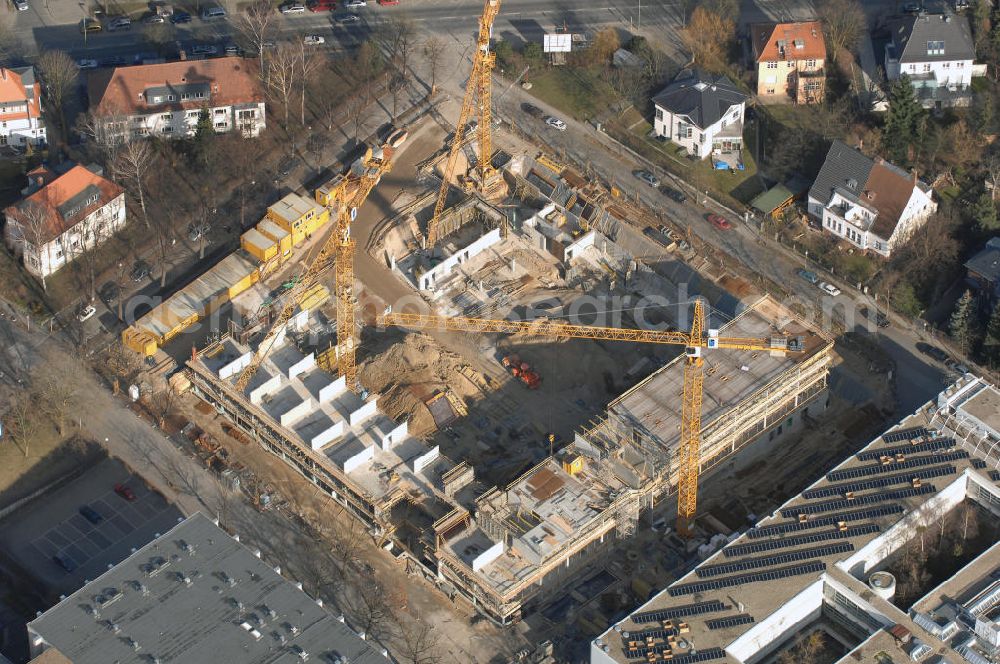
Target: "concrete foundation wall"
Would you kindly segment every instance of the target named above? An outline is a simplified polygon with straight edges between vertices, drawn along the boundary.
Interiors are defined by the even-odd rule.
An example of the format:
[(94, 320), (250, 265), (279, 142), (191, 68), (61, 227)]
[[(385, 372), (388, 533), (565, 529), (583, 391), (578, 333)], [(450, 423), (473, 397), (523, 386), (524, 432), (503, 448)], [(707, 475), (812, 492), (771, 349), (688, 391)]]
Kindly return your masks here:
[(282, 377), (279, 375), (275, 375), (256, 388), (251, 391), (249, 397), (252, 404), (256, 405), (260, 404), (264, 396), (280, 388), (282, 381)]
[(311, 398), (303, 401), (290, 409), (281, 415), (279, 420), (281, 425), (286, 427), (310, 413), (314, 406)]
[(340, 421), (311, 439), (310, 444), (312, 449), (316, 450), (338, 438), (344, 434), (344, 423)]
[(298, 362), (289, 367), (288, 372), (288, 378), (292, 379), (315, 366), (315, 355), (311, 353)]
[(220, 379), (225, 380), (237, 374), (249, 365), (252, 357), (251, 353), (247, 352), (235, 360), (225, 365), (219, 369), (218, 375)]
[(377, 413), (377, 401), (374, 400), (367, 403), (350, 415), (350, 426), (353, 427), (357, 426)]
[(345, 460), (343, 464), (343, 471), (349, 473), (365, 464), (373, 459), (375, 448), (373, 447), (366, 447), (358, 453)]
[(501, 240), (500, 229), (495, 229), (481, 237), (466, 247), (460, 250), (420, 276), (420, 290), (433, 290), (436, 283), (445, 278), (459, 265), (473, 258)]
[(504, 551), (504, 546), (503, 542), (498, 542), (472, 560), (472, 568), (474, 572), (478, 571), (500, 557)]
[(413, 459), (413, 471), (417, 474), (433, 463), (440, 457), (440, 451), (439, 446), (435, 446), (424, 454)]
[(333, 400), (346, 391), (346, 378), (341, 376), (328, 385), (321, 388), (318, 394), (318, 398), (321, 403), (326, 403)]
[(408, 436), (408, 422), (403, 422), (403, 423), (384, 436), (381, 441), (381, 446), (383, 450), (389, 450), (394, 445), (400, 442)]

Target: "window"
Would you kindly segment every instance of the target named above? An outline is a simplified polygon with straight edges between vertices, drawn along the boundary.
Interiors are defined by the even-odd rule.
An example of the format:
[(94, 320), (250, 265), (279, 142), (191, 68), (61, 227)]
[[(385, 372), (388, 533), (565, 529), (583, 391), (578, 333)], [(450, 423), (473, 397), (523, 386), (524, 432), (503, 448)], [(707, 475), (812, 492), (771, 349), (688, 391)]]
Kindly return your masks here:
[(949, 62), (945, 62), (940, 66), (945, 69), (949, 69), (951, 65), (951, 63)]
[(805, 66), (810, 69), (815, 68), (816, 66), (816, 62), (818, 62), (814, 59), (811, 59), (806, 61)]
[(927, 41), (927, 55), (944, 55), (945, 49), (945, 41)]
[(215, 124), (215, 128), (218, 129), (226, 129), (228, 126), (228, 122), (222, 121), (224, 122), (216, 122)]
[(927, 63), (926, 62), (923, 66), (923, 72), (928, 74), (931, 70), (931, 64)]
[(188, 111), (187, 114), (187, 118), (190, 119), (196, 119), (199, 117), (200, 113), (199, 111)]
[[(662, 121), (663, 119), (664, 113), (663, 115), (663, 110), (657, 107), (655, 113), (656, 119)], [(242, 111), (241, 114), (242, 116)]]
[(776, 62), (768, 62), (767, 65), (767, 69), (777, 69), (778, 67), (778, 63)]
[(164, 126), (161, 131), (165, 134), (172, 133), (173, 131), (173, 127), (169, 126)]
[(152, 103), (161, 103), (162, 99), (162, 97), (158, 96), (154, 96), (152, 99)]
[(958, 62), (957, 64), (957, 68), (964, 68), (964, 62)]
[(173, 118), (173, 114), (171, 113), (166, 113), (161, 116), (162, 121), (171, 121)]
[(220, 115), (224, 115), (226, 113), (226, 109), (215, 109), (214, 112), (216, 116)]
[(874, 245), (875, 245), (875, 249), (881, 251), (882, 249), (882, 242), (879, 240), (875, 240)]
[(175, 96), (172, 94), (168, 95), (167, 95), (166, 99), (169, 101), (173, 101), (175, 100)]

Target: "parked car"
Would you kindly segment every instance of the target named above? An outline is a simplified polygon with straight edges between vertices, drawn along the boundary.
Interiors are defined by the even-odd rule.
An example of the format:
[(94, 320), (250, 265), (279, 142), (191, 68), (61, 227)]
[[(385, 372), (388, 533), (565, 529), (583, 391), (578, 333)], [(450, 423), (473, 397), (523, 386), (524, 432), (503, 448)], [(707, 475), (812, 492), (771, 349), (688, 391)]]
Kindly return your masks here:
[(227, 12), (221, 7), (210, 7), (202, 10), (201, 15), (201, 20), (210, 20), (225, 17)]
[(367, 0), (346, 0), (343, 6), (346, 8), (362, 8), (367, 6)]
[(336, 3), (330, 0), (313, 0), (307, 4), (307, 9), (312, 12), (334, 11), (336, 8)]
[(732, 228), (732, 224), (728, 220), (721, 216), (716, 214), (708, 214), (706, 218), (711, 223), (716, 227), (721, 230), (728, 230)]
[(92, 305), (84, 304), (77, 309), (76, 317), (79, 322), (84, 322), (96, 314), (96, 308)]
[(85, 59), (79, 59), (76, 64), (80, 70), (98, 68), (98, 64), (97, 60), (84, 58)]
[(902, 9), (903, 13), (910, 14), (917, 14), (921, 12), (922, 8), (921, 3), (917, 2), (910, 2), (902, 5)]
[(303, 39), (303, 43), (306, 45), (321, 45), (325, 43), (325, 37), (318, 35), (306, 35)]
[(147, 24), (162, 24), (166, 22), (166, 20), (164, 16), (157, 14), (151, 14), (144, 18), (143, 22)]
[(119, 483), (114, 486), (114, 492), (129, 502), (135, 501), (136, 497), (135, 493), (125, 484)]
[(340, 24), (350, 24), (358, 22), (362, 19), (359, 15), (351, 13), (352, 14), (342, 14), (334, 17), (334, 22)]
[(963, 375), (969, 372), (969, 368), (965, 365), (952, 358), (949, 358), (944, 361), (944, 365), (951, 370)]
[(191, 53), (195, 55), (214, 55), (218, 53), (218, 48), (213, 45), (206, 45), (201, 44), (191, 47)]
[(192, 17), (190, 13), (184, 12), (176, 12), (170, 16), (170, 22), (174, 24), (183, 24), (192, 22)]
[(135, 262), (130, 273), (130, 277), (132, 281), (137, 283), (149, 276), (150, 272), (149, 266), (145, 261), (140, 259)]
[(81, 21), (80, 28), (81, 33), (101, 32), (104, 29), (100, 22), (93, 18), (85, 18)]
[(545, 117), (545, 124), (556, 129), (560, 131), (565, 131), (567, 127), (566, 123), (562, 120), (558, 118), (551, 116)]
[(521, 106), (522, 110), (529, 115), (540, 120), (543, 116), (543, 111), (539, 108), (529, 103), (524, 102)]
[(84, 505), (79, 508), (78, 512), (92, 524), (97, 524), (103, 521), (103, 517), (98, 512), (88, 505)]
[(831, 296), (839, 296), (841, 293), (840, 289), (833, 285), (827, 282), (821, 282), (818, 287), (825, 293)]
[(295, 2), (286, 3), (279, 6), (279, 10), (282, 14), (303, 13), (306, 11), (306, 7), (302, 4)]
[(652, 173), (644, 170), (641, 170), (634, 173), (637, 178), (645, 182), (652, 187), (659, 187), (661, 183), (659, 179)]
[(234, 44), (230, 44), (225, 47), (225, 54), (228, 56), (236, 56), (240, 55), (241, 51), (239, 46)]
[(19, 11), (25, 11), (29, 9), (29, 5), (27, 0), (14, 0), (14, 4), (18, 12)]
[(53, 562), (69, 574), (76, 570), (76, 566), (72, 560), (67, 556), (63, 554), (56, 554), (52, 556)]
[(796, 273), (798, 276), (806, 281), (810, 284), (817, 285), (819, 281), (818, 277), (814, 272), (801, 268), (796, 271)]
[(927, 356), (940, 362), (943, 362), (948, 359), (948, 355), (941, 349), (924, 342), (917, 342), (915, 346), (918, 351)]
[(669, 198), (673, 200), (678, 203), (684, 203), (687, 199), (686, 195), (680, 191), (676, 189), (669, 187), (662, 187), (662, 192)]
[(969, 9), (969, 4), (968, 0), (955, 0), (954, 5), (956, 11), (963, 11)]
[(112, 67), (125, 66), (127, 63), (126, 59), (122, 56), (114, 56), (109, 58), (102, 61), (102, 66)]
[(377, 0), (377, 4), (381, 6), (389, 6), (396, 5), (400, 4), (400, 0)]
[(109, 280), (102, 285), (98, 292), (98, 297), (104, 302), (110, 306), (112, 303), (116, 302), (120, 294), (120, 289), (117, 283)]
[(108, 19), (107, 23), (109, 31), (125, 30), (131, 28), (131, 19), (126, 16), (118, 16)]
[(396, 129), (386, 138), (385, 143), (391, 147), (397, 148), (407, 140), (408, 136), (408, 131), (404, 129)]

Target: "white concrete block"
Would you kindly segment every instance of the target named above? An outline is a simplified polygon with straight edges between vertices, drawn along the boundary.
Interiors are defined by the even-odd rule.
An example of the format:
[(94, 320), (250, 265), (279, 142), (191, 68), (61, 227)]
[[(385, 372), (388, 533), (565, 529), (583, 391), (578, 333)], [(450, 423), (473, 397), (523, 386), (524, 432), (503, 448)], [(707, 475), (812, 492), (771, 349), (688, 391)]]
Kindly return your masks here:
[(308, 414), (313, 408), (313, 402), (311, 398), (308, 398), (290, 409), (280, 416), (280, 424), (283, 426), (288, 426)]
[(389, 450), (392, 446), (397, 444), (407, 437), (408, 433), (408, 422), (404, 422), (381, 438), (381, 446), (383, 450)]
[(218, 374), (220, 379), (225, 380), (237, 374), (249, 365), (252, 355), (249, 351), (220, 368)]
[(357, 426), (372, 416), (377, 413), (377, 400), (372, 400), (361, 407), (350, 415), (350, 426), (353, 427)]
[(318, 449), (342, 436), (344, 432), (344, 424), (342, 421), (335, 424), (311, 439), (310, 443), (313, 450), (318, 450)]
[(373, 447), (367, 447), (358, 453), (350, 457), (344, 461), (343, 468), (344, 472), (349, 473), (365, 464), (373, 459), (375, 448)]
[(315, 355), (312, 353), (288, 368), (288, 376), (290, 380), (310, 369), (315, 366)]

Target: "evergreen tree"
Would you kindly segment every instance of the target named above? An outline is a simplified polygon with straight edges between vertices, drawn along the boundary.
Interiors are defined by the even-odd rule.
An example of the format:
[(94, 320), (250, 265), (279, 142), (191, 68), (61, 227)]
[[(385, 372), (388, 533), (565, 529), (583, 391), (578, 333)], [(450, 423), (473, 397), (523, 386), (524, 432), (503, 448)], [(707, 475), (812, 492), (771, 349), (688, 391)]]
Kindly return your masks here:
[(990, 233), (1000, 228), (1000, 222), (998, 222), (996, 207), (990, 194), (984, 191), (976, 200), (971, 209), (972, 218), (980, 232), (985, 233)]
[(917, 146), (926, 122), (926, 112), (920, 104), (912, 84), (908, 76), (904, 75), (892, 84), (889, 95), (889, 107), (882, 133), (882, 143), (884, 151), (892, 161), (905, 164), (910, 162), (911, 149)]
[(990, 367), (994, 369), (1000, 367), (1000, 302), (994, 309), (988, 323), (984, 342), (983, 346), (984, 354), (989, 363)]
[(975, 336), (976, 314), (974, 301), (970, 290), (966, 290), (957, 303), (949, 321), (949, 332), (955, 343), (959, 345), (964, 355), (968, 354)]
[[(982, 136), (991, 133), (994, 115), (993, 98), (991, 93), (981, 94), (976, 96), (976, 102), (972, 118), (971, 127), (977, 135)], [(1000, 35), (1000, 31), (996, 30), (994, 31)]]
[(209, 110), (206, 108), (201, 111), (195, 130), (191, 145), (191, 156), (197, 168), (202, 169), (208, 166), (212, 152), (213, 144), (216, 137)]

